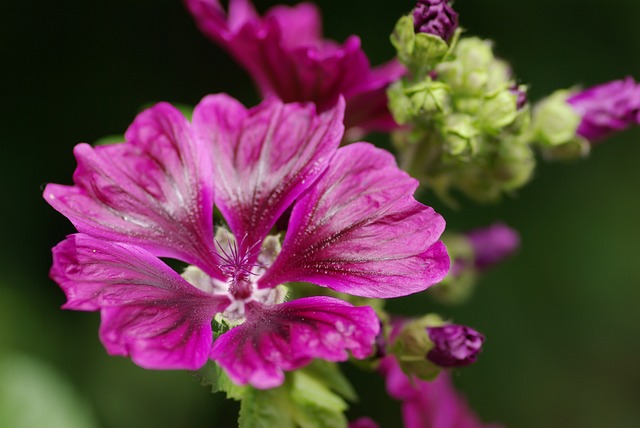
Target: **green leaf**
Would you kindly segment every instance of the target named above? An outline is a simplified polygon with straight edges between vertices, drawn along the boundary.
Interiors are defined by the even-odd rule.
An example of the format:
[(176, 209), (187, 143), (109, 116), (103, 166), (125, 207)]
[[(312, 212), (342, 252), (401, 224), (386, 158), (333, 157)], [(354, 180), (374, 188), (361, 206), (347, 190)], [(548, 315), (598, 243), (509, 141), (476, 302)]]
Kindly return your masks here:
[(358, 400), (357, 394), (348, 380), (340, 370), (338, 364), (322, 360), (316, 360), (304, 369), (305, 373), (326, 385), (330, 389), (348, 400), (353, 402)]
[(346, 428), (348, 423), (344, 413), (348, 406), (344, 400), (329, 390), (324, 383), (318, 380), (304, 371), (298, 371), (292, 374), (292, 387), (291, 396), (295, 406), (295, 421), (303, 428)]
[(290, 392), (290, 387), (286, 382), (282, 387), (266, 390), (259, 390), (254, 388), (248, 387), (244, 395), (240, 409), (239, 428), (295, 428), (296, 424), (293, 418), (295, 413), (291, 401)]
[(214, 361), (208, 361), (206, 365), (196, 372), (196, 376), (201, 377), (201, 384), (204, 386), (211, 386), (211, 390), (213, 393), (218, 392), (224, 392), (228, 398), (236, 400), (242, 400), (247, 392), (248, 387), (234, 384), (225, 372)]
[(355, 398), (355, 393), (350, 385), (340, 372), (336, 364), (323, 361), (316, 361), (305, 368), (288, 374), (285, 383), (277, 388), (266, 390), (260, 390), (250, 387), (246, 387), (242, 399), (239, 422), (239, 428), (346, 428), (348, 423), (344, 413), (348, 406), (345, 400), (331, 390), (333, 389), (343, 395)]

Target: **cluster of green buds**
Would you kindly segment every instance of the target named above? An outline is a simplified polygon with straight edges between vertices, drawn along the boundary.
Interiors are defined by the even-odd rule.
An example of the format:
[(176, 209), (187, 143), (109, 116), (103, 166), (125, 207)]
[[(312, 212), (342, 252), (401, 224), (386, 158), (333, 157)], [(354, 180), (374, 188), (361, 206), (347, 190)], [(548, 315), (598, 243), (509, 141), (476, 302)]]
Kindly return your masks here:
[(402, 17), (398, 22), (391, 39), (397, 50), (399, 60), (409, 69), (409, 74), (391, 87), (388, 92), (391, 110), (397, 123), (410, 125), (395, 133), (393, 139), (399, 150), (403, 167), (447, 201), (452, 201), (449, 192), (455, 188), (478, 201), (495, 201), (502, 193), (517, 189), (529, 180), (536, 160), (525, 133), (530, 121), (530, 109), (526, 99), (526, 87), (517, 85), (508, 64), (494, 55), (491, 42), (474, 37), (461, 37), (461, 29), (456, 29), (449, 41), (435, 34), (416, 32), (416, 13)]
[(494, 55), (492, 42), (475, 37), (462, 37), (457, 14), (451, 7), (451, 0), (419, 0), (413, 11), (398, 21), (391, 38), (399, 60), (407, 69), (407, 75), (388, 89), (389, 106), (394, 118), (402, 127), (392, 135), (404, 169), (417, 178), (446, 202), (456, 205), (450, 190), (456, 190), (477, 201), (490, 202), (521, 187), (531, 178), (535, 165), (534, 149), (541, 152), (545, 159), (556, 160), (578, 159), (587, 155), (592, 144), (611, 134), (638, 123), (640, 118), (640, 89), (632, 77), (595, 86), (582, 91), (575, 89), (557, 91), (530, 108), (525, 87), (514, 79), (510, 65)]

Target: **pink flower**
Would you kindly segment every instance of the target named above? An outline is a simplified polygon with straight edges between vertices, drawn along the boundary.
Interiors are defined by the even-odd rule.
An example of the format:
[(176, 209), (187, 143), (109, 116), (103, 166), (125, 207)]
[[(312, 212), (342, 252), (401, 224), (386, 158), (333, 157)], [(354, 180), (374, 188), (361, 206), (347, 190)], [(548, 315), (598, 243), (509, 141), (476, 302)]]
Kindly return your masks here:
[[(450, 261), (439, 238), (445, 223), (438, 213), (412, 199), (417, 182), (398, 169), (392, 155), (363, 142), (338, 149), (343, 130), (344, 101), (318, 115), (313, 104), (285, 104), (272, 98), (249, 110), (227, 95), (208, 96), (195, 108), (192, 124), (175, 108), (163, 102), (139, 114), (125, 134), (125, 143), (94, 148), (84, 143), (75, 147), (77, 165), (73, 186), (48, 184), (43, 197), (79, 230), (54, 248), (51, 275), (67, 295), (66, 309), (101, 311), (100, 337), (110, 355), (130, 356), (141, 367), (156, 369), (197, 369), (213, 358), (236, 383), (268, 388), (282, 384), (285, 371), (305, 366), (314, 358), (343, 362), (350, 352), (358, 359), (369, 355), (380, 325), (371, 307), (358, 307), (331, 297), (311, 297), (285, 302), (282, 283), (306, 281), (358, 296), (390, 298), (420, 291), (444, 278)], [(269, 234), (282, 214), (291, 212), (281, 250), (279, 238)], [(159, 257), (178, 259), (190, 265), (180, 276)], [(213, 227), (214, 203), (228, 226)], [(212, 319), (222, 328), (222, 334), (213, 342)]]
[(351, 36), (341, 45), (333, 41), (322, 38), (322, 27), (320, 14), (316, 6), (310, 3), (302, 3), (292, 7), (281, 5), (269, 9), (263, 17), (259, 16), (249, 0), (230, 0), (227, 13), (218, 0), (185, 0), (187, 6), (195, 18), (201, 30), (210, 38), (228, 51), (249, 73), (256, 83), (263, 95), (276, 95), (285, 102), (300, 101), (313, 101), (321, 109), (332, 107), (341, 95), (347, 100), (345, 122), (347, 128), (357, 128), (364, 131), (385, 131), (397, 127), (387, 108), (386, 87), (405, 73), (405, 69), (395, 60), (373, 69), (360, 46), (360, 39), (356, 36)]
[(442, 371), (434, 381), (426, 381), (415, 378), (411, 379), (403, 373), (399, 365), (393, 356), (387, 356), (382, 361), (379, 368), (386, 380), (387, 391), (390, 396), (402, 402), (402, 415), (405, 428), (499, 428), (495, 424), (483, 424), (468, 406), (465, 400), (455, 390), (449, 375), (446, 371)]
[(621, 131), (638, 122), (640, 118), (640, 89), (632, 77), (597, 85), (568, 97), (567, 101), (582, 118), (576, 133), (592, 142), (603, 138), (617, 131)]

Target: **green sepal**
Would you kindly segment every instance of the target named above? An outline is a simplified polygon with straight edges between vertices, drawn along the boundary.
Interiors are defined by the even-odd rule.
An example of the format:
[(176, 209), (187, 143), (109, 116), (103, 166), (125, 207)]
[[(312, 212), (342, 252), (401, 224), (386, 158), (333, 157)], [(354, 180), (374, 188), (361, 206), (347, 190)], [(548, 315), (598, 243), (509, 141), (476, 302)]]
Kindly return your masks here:
[(447, 84), (442, 82), (432, 80), (429, 76), (416, 83), (412, 83), (404, 81), (395, 82), (387, 91), (390, 109), (397, 123), (404, 124), (416, 119), (424, 121), (435, 115), (445, 114), (451, 111), (450, 103), (449, 88)]
[(439, 80), (449, 83), (455, 96), (483, 98), (487, 94), (492, 94), (513, 84), (510, 67), (505, 61), (495, 58), (493, 51), (493, 45), (491, 41), (473, 37), (466, 37), (455, 41), (451, 46), (453, 48), (450, 61), (447, 54), (447, 60), (439, 63), (435, 69)]
[(516, 119), (517, 111), (517, 96), (506, 88), (490, 95), (485, 98), (479, 111), (478, 119), (481, 127), (486, 130), (493, 133), (497, 133), (503, 128), (510, 124)]
[(440, 371), (441, 368), (427, 359), (427, 354), (433, 347), (433, 343), (429, 337), (427, 327), (441, 326), (444, 322), (437, 314), (428, 314), (423, 317), (407, 322), (403, 327), (388, 350), (395, 355), (403, 372), (409, 376), (415, 376), (424, 380), (431, 380), (435, 378)]
[(201, 379), (201, 386), (211, 386), (211, 393), (221, 392), (225, 393), (226, 397), (238, 401), (243, 400), (247, 392), (250, 388), (246, 386), (241, 386), (234, 383), (231, 380), (221, 367), (213, 361), (208, 361), (205, 365), (194, 374)]
[(576, 133), (582, 118), (566, 101), (572, 91), (560, 90), (539, 102), (535, 107), (533, 113), (531, 137), (540, 148), (544, 158), (548, 160), (572, 160), (586, 157), (590, 151), (590, 145), (588, 141)]
[(574, 139), (576, 132), (581, 120), (581, 118), (566, 101), (571, 92), (560, 89), (538, 103), (533, 110), (532, 126), (536, 142), (543, 147), (552, 147), (567, 143)]
[(476, 127), (474, 119), (470, 116), (463, 114), (450, 114), (444, 118), (445, 120), (442, 131), (444, 138), (444, 150), (447, 154), (458, 157), (458, 156), (465, 157), (471, 156), (478, 152), (478, 137), (480, 133)]
[(405, 92), (405, 82), (401, 80), (393, 83), (387, 90), (388, 105), (391, 113), (396, 123), (403, 125), (410, 122), (416, 113), (411, 100)]
[(390, 38), (392, 44), (396, 49), (399, 61), (406, 66), (414, 77), (421, 77), (428, 73), (434, 66), (444, 59), (449, 50), (449, 45), (441, 37), (425, 33), (415, 33), (413, 22), (413, 18), (410, 14), (400, 18), (397, 22), (393, 32)]
[(356, 392), (348, 380), (341, 371), (338, 364), (319, 359), (313, 361), (311, 364), (304, 368), (304, 372), (325, 384), (330, 389), (351, 402), (356, 402), (358, 399)]
[(249, 387), (245, 393), (241, 404), (238, 423), (239, 428), (294, 428), (297, 426), (294, 420), (294, 415), (290, 395), (290, 386), (286, 383), (282, 386), (277, 388), (265, 390), (261, 390)]

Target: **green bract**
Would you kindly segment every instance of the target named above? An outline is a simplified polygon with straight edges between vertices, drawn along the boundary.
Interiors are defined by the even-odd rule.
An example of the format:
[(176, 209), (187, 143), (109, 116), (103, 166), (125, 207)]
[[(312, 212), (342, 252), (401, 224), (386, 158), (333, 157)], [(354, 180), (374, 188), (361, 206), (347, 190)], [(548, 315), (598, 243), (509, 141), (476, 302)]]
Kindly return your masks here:
[(430, 314), (425, 316), (405, 323), (398, 334), (394, 339), (390, 348), (391, 353), (395, 356), (403, 371), (410, 376), (416, 376), (421, 379), (428, 380), (434, 379), (440, 371), (440, 367), (433, 363), (427, 359), (427, 354), (434, 346), (427, 331), (427, 327), (435, 327), (440, 326), (444, 323), (439, 316), (434, 314)]
[[(405, 15), (397, 23), (391, 37), (391, 42), (396, 49), (398, 54), (398, 58), (414, 75), (418, 75), (427, 73), (439, 62), (443, 60), (449, 49), (449, 45), (441, 38), (435, 35), (424, 33), (415, 33), (414, 28), (414, 24), (412, 15)], [(454, 35), (453, 39), (455, 44), (456, 35)]]

